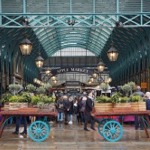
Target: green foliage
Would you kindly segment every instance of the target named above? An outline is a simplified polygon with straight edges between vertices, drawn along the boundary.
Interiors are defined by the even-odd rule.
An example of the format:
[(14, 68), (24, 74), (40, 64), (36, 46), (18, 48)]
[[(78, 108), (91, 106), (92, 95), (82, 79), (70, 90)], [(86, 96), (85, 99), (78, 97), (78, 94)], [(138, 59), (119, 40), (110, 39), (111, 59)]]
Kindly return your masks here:
[(131, 86), (129, 84), (125, 84), (120, 88), (123, 90), (126, 95), (128, 95), (131, 90)]
[(18, 84), (10, 84), (9, 87), (9, 91), (13, 93), (14, 94), (16, 94), (23, 88), (22, 85)]
[(49, 104), (54, 102), (54, 99), (51, 97), (49, 97), (45, 95), (39, 94), (41, 95), (32, 96), (32, 98), (31, 103), (35, 105), (37, 105), (39, 103)]
[(133, 102), (138, 102), (143, 101), (143, 98), (139, 95), (131, 95), (130, 97), (130, 101)]
[(24, 98), (20, 95), (14, 95), (10, 97), (9, 102), (13, 102), (11, 103), (16, 102), (24, 102)]
[(129, 97), (125, 96), (124, 97), (120, 97), (117, 103), (125, 103), (129, 102), (130, 98), (129, 100)]
[(128, 82), (128, 84), (131, 88), (132, 91), (136, 89), (136, 85), (135, 82), (130, 81), (132, 82)]
[(36, 91), (36, 87), (32, 84), (28, 84), (26, 87), (28, 92), (35, 92)]
[(23, 98), (25, 103), (26, 102), (30, 103), (31, 101), (31, 97), (32, 97), (30, 93), (24, 92), (22, 92), (21, 95)]
[(111, 97), (112, 103), (119, 103), (120, 101), (121, 96), (122, 98), (122, 94), (118, 92), (114, 93)]
[(9, 102), (9, 100), (12, 95), (11, 93), (4, 93), (2, 96), (2, 102), (4, 103)]
[(112, 102), (110, 97), (102, 95), (101, 96), (97, 96), (96, 99), (97, 102), (100, 103), (111, 103)]
[(33, 97), (32, 95), (31, 102), (33, 105), (37, 105), (38, 102), (40, 102), (40, 97), (38, 95), (34, 95)]
[(50, 83), (46, 83), (48, 84), (44, 84), (44, 88), (47, 90), (48, 90), (52, 87)]
[(40, 86), (40, 87), (36, 89), (36, 92), (39, 94), (44, 94), (46, 91), (44, 87), (42, 86)]

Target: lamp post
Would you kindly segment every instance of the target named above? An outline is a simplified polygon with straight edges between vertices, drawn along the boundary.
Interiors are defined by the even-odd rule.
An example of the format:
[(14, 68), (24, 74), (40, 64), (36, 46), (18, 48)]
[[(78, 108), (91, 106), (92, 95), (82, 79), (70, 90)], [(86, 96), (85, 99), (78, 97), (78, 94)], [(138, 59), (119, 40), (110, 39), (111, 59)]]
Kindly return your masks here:
[(99, 72), (103, 72), (105, 68), (105, 64), (101, 61), (100, 61), (97, 66), (97, 68)]

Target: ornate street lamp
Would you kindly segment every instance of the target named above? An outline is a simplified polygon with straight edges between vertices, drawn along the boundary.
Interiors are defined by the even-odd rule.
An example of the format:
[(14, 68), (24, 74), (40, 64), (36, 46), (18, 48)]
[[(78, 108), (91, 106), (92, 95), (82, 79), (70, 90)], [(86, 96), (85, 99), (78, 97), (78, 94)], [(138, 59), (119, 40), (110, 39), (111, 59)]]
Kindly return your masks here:
[(51, 79), (53, 81), (57, 80), (56, 79), (56, 76), (52, 76)]
[(39, 69), (40, 68), (42, 67), (44, 63), (44, 59), (39, 55), (35, 60), (36, 65)]
[(105, 81), (105, 83), (110, 83), (112, 80), (109, 76)]
[(112, 43), (110, 48), (107, 53), (107, 55), (110, 61), (116, 61), (118, 58), (119, 53), (118, 52), (114, 46), (114, 44)]
[(32, 44), (30, 40), (26, 38), (24, 40), (23, 39), (19, 45), (20, 50), (23, 56), (24, 55), (30, 55), (30, 54), (32, 50)]
[(57, 84), (58, 81), (57, 80), (53, 80), (53, 83), (56, 84)]
[(94, 72), (92, 75), (92, 76), (95, 80), (98, 76), (98, 74)]
[(100, 61), (97, 66), (97, 68), (99, 72), (103, 72), (105, 68), (105, 64), (101, 61)]
[(90, 77), (90, 81), (93, 83), (94, 82), (94, 78), (92, 77)]

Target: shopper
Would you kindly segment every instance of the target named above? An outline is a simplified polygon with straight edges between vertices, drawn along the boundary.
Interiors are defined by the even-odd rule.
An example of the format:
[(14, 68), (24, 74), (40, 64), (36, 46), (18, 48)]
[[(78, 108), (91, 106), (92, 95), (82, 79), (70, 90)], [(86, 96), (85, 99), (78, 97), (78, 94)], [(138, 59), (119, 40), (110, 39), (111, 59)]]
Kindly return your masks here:
[(20, 116), (16, 117), (16, 128), (14, 132), (12, 133), (15, 134), (19, 134), (19, 131), (20, 125), (22, 121), (23, 123), (24, 128), (23, 132), (20, 133), (21, 134), (23, 135), (24, 133), (26, 136), (27, 132), (27, 118), (24, 116), (22, 116), (18, 117)]
[(88, 127), (87, 129), (88, 122), (90, 122), (90, 125), (92, 126), (90, 126), (92, 130), (95, 130), (94, 125), (95, 125), (95, 121), (93, 115), (92, 117), (92, 112), (94, 105), (93, 96), (94, 95), (90, 92), (88, 96), (86, 101), (86, 105), (84, 113), (84, 118), (85, 120), (84, 125), (84, 129), (85, 131), (89, 131)]
[[(140, 126), (141, 131), (143, 128), (143, 126), (141, 118), (139, 118), (136, 114), (135, 116), (135, 130), (137, 130)], [(144, 97), (144, 93), (141, 91), (141, 87), (139, 86), (138, 85), (136, 91), (132, 94), (134, 95), (138, 95), (142, 97), (143, 98)]]
[(58, 98), (56, 105), (56, 108), (58, 112), (57, 118), (57, 122), (62, 122), (63, 120), (64, 110), (64, 106), (63, 97), (60, 95)]

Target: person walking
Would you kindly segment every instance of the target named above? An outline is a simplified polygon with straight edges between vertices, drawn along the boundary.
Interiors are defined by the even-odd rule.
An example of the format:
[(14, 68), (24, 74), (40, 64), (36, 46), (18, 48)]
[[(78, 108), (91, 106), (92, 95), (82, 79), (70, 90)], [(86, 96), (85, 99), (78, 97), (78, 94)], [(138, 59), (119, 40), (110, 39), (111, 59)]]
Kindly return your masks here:
[(63, 97), (60, 95), (60, 97), (58, 98), (56, 106), (58, 107), (56, 107), (58, 112), (57, 119), (58, 122), (62, 122), (63, 121), (64, 107)]
[(89, 130), (87, 127), (89, 121), (91, 126), (89, 127), (93, 130), (95, 130), (94, 125), (95, 125), (95, 121), (93, 116), (92, 115), (92, 111), (94, 106), (93, 95), (90, 91), (90, 93), (89, 93), (86, 101), (86, 105), (84, 113), (84, 120), (85, 118), (84, 125), (84, 129), (85, 131), (89, 131)]
[(16, 127), (14, 132), (12, 133), (15, 134), (19, 134), (19, 130), (21, 123), (22, 121), (23, 123), (24, 129), (20, 134), (24, 135), (25, 134), (26, 136), (27, 132), (27, 118), (24, 116), (22, 116), (18, 117), (20, 116), (16, 117)]
[(68, 118), (70, 106), (70, 103), (67, 95), (64, 95), (63, 98), (64, 105), (64, 109), (65, 121), (66, 126), (68, 123)]
[[(139, 116), (135, 115), (135, 130), (138, 130), (139, 126), (141, 130), (143, 129), (143, 125), (141, 119), (137, 117)], [(135, 87), (137, 88), (135, 92), (134, 91), (133, 95), (138, 95), (142, 97), (143, 98), (144, 97), (144, 93), (141, 91), (141, 87), (139, 86)]]
[(68, 117), (69, 121), (68, 124), (73, 124), (73, 110), (74, 112), (73, 107), (74, 104), (73, 103), (74, 99), (73, 96), (70, 96), (69, 99), (69, 108), (68, 113), (69, 117), (68, 115), (69, 119)]
[(150, 110), (150, 92), (146, 92), (144, 98), (145, 96), (146, 106), (146, 110)]

